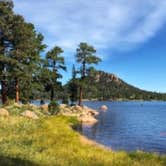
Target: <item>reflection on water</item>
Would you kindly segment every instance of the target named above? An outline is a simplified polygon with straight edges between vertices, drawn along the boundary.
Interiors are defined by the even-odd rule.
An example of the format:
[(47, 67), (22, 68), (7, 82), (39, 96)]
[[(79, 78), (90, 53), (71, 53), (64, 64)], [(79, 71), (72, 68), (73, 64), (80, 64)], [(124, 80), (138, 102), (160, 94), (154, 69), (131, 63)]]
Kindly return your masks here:
[(152, 152), (166, 153), (166, 102), (102, 102), (94, 101), (92, 102), (84, 102), (84, 104), (95, 109), (101, 108), (99, 107), (104, 104), (110, 107), (109, 108), (108, 111), (104, 112), (100, 111), (100, 115), (97, 117), (99, 121), (98, 123), (92, 126), (84, 125), (82, 128), (82, 133), (88, 137), (111, 148), (115, 150), (125, 150), (129, 151), (142, 150)]

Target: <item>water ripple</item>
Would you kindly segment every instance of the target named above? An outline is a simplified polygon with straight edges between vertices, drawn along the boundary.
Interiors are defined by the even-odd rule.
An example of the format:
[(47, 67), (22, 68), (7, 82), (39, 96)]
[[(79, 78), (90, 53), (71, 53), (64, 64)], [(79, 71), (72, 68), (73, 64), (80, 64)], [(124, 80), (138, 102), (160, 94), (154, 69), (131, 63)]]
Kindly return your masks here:
[(102, 102), (94, 101), (92, 102), (85, 102), (86, 105), (95, 109), (99, 109), (101, 105), (105, 105), (109, 106), (109, 110), (106, 112), (100, 112), (100, 115), (98, 117), (99, 123), (91, 127), (83, 126), (82, 133), (90, 138), (111, 148), (115, 150), (124, 150), (131, 151), (142, 150), (150, 152), (166, 153), (166, 102)]

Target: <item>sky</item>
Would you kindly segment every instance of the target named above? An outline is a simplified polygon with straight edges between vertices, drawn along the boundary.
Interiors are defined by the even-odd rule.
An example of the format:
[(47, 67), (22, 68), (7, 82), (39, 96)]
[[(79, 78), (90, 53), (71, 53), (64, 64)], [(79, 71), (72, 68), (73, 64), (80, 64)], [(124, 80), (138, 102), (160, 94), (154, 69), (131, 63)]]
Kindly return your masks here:
[(16, 13), (24, 16), (27, 21), (33, 23), (35, 26), (37, 31), (42, 33), (45, 37), (44, 42), (48, 45), (48, 50), (56, 46), (60, 46), (64, 51), (64, 55), (68, 69), (68, 72), (63, 72), (63, 84), (71, 78), (71, 68), (75, 60), (74, 56), (77, 48), (80, 42), (86, 42), (96, 48), (98, 56), (102, 58), (102, 62), (95, 68), (111, 73), (113, 73), (128, 83), (145, 90), (161, 92), (166, 92), (166, 0), (87, 0), (89, 1), (81, 0), (13, 0), (15, 5), (14, 9)]

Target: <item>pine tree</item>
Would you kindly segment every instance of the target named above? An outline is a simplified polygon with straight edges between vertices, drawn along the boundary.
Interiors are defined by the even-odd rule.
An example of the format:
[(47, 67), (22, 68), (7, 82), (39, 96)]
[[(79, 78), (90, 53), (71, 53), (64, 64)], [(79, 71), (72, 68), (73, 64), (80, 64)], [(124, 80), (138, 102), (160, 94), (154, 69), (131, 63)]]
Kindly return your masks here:
[(77, 100), (78, 92), (78, 78), (77, 80), (76, 76), (78, 72), (79, 71), (76, 71), (75, 65), (73, 65), (72, 72), (72, 78), (70, 82), (68, 84), (68, 90), (70, 95), (71, 105), (74, 105)]
[(80, 43), (79, 46), (76, 51), (76, 61), (81, 64), (81, 71), (80, 69), (81, 75), (81, 81), (79, 93), (79, 103), (77, 103), (81, 106), (82, 105), (83, 91), (83, 83), (86, 76), (87, 65), (96, 64), (98, 64), (101, 60), (100, 58), (95, 55), (96, 51), (94, 47), (89, 45), (86, 43)]
[(51, 101), (53, 101), (55, 96), (54, 93), (56, 87), (60, 85), (60, 82), (58, 82), (58, 78), (61, 78), (62, 76), (59, 72), (59, 70), (63, 70), (65, 71), (66, 69), (64, 61), (64, 57), (60, 55), (64, 52), (63, 51), (60, 47), (56, 46), (51, 50), (52, 51), (47, 52), (46, 59), (46, 67), (50, 70), (50, 74), (49, 75), (50, 79), (48, 83), (47, 90), (50, 90), (51, 93), (50, 96)]
[(32, 82), (32, 77), (40, 59), (40, 53), (45, 47), (46, 46), (42, 44), (43, 38), (42, 34), (37, 34), (35, 30), (34, 25), (30, 23), (26, 23), (23, 17), (19, 15), (15, 15), (13, 19), (12, 32), (13, 37), (12, 44), (12, 50), (10, 56), (12, 60), (12, 64), (10, 66), (10, 73), (15, 82), (15, 102), (19, 102), (20, 93), (20, 89), (19, 82), (27, 80), (29, 83), (30, 79)]
[[(35, 29), (33, 25), (34, 24), (27, 23), (22, 16), (18, 15), (15, 15), (12, 10), (13, 8), (13, 3), (8, 1), (4, 1), (6, 2), (0, 2), (0, 10), (1, 14), (0, 21), (0, 61), (1, 75), (2, 97), (2, 102), (4, 103), (6, 102), (7, 94), (7, 80), (9, 84), (14, 82), (15, 86), (14, 85), (15, 97), (15, 101), (19, 103), (20, 91), (20, 90), (24, 90), (28, 88), (27, 84), (30, 87), (31, 80), (32, 81), (35, 70), (37, 68), (40, 58), (39, 54), (45, 47), (46, 46), (42, 44), (43, 38), (44, 37), (40, 34), (36, 33)], [(22, 87), (20, 88), (20, 83)], [(11, 90), (8, 91), (11, 92)], [(11, 94), (8, 95), (11, 96)], [(7, 78), (5, 77), (8, 76)]]
[(13, 16), (13, 10), (12, 12), (13, 6), (13, 2), (11, 1), (0, 1), (0, 74), (1, 90), (2, 102), (4, 105), (7, 101), (7, 66), (10, 62), (10, 58), (7, 57), (9, 52), (11, 48), (11, 41), (12, 37), (11, 32), (11, 28)]

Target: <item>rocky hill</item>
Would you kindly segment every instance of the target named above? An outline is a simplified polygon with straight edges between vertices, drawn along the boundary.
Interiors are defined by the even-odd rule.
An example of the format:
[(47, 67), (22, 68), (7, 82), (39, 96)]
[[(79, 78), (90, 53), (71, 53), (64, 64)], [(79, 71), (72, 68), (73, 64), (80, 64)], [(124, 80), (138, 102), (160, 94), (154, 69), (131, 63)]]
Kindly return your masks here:
[(108, 73), (101, 71), (96, 71), (88, 75), (85, 81), (85, 87), (84, 98), (91, 99), (96, 99), (107, 100), (105, 99), (120, 100), (120, 99), (125, 100), (123, 99), (130, 100), (166, 100), (166, 94), (164, 94), (153, 92), (142, 90), (138, 88), (127, 83), (113, 74)]

